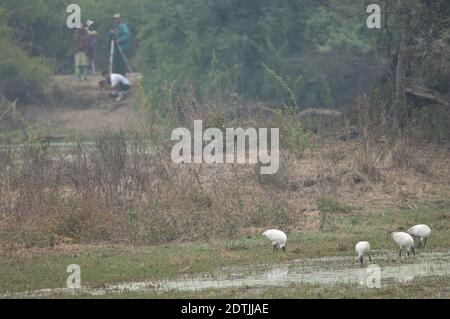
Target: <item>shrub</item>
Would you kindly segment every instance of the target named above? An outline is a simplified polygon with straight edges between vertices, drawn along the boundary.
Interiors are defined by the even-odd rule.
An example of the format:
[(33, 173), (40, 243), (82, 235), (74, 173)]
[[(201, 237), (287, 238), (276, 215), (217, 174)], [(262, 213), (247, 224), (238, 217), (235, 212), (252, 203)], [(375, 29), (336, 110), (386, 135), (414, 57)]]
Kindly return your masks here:
[(39, 97), (43, 97), (47, 89), (47, 82), (51, 74), (51, 70), (42, 58), (30, 58), (27, 53), (13, 42), (10, 29), (5, 24), (4, 13), (0, 12), (0, 40), (0, 90), (9, 100), (28, 100)]

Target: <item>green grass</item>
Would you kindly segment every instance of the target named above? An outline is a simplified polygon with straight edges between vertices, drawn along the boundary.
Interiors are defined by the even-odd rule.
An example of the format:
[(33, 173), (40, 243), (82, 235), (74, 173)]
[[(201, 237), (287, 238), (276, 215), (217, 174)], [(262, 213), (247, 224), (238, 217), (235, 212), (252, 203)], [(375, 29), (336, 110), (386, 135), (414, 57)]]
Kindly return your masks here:
[(16, 143), (21, 141), (22, 139), (23, 141), (23, 133), (21, 130), (17, 129), (12, 129), (8, 130), (4, 130), (0, 131), (0, 142), (9, 142)]
[[(62, 247), (54, 249), (34, 249), (17, 252), (8, 252), (4, 251), (0, 253), (0, 293), (65, 287), (67, 276), (66, 269), (69, 264), (79, 264), (82, 271), (82, 285), (92, 287), (124, 282), (145, 281), (173, 278), (181, 275), (211, 272), (222, 267), (261, 264), (273, 264), (301, 258), (316, 258), (324, 256), (354, 256), (354, 244), (361, 239), (370, 241), (373, 249), (397, 251), (397, 247), (386, 234), (386, 230), (394, 230), (399, 226), (408, 227), (415, 223), (425, 223), (430, 225), (433, 231), (426, 250), (447, 251), (450, 246), (450, 215), (447, 209), (421, 203), (416, 210), (386, 210), (380, 213), (372, 214), (361, 212), (340, 216), (337, 220), (337, 228), (335, 232), (297, 232), (289, 234), (288, 252), (284, 254), (273, 254), (269, 243), (261, 236), (243, 238), (231, 241), (219, 241), (204, 243), (186, 243), (146, 247), (112, 246), (107, 245)], [(424, 279), (419, 282), (408, 285), (408, 289), (392, 288), (373, 291), (367, 291), (348, 286), (329, 288), (321, 288), (310, 286), (292, 287), (288, 289), (211, 291), (193, 294), (185, 293), (146, 293), (142, 294), (128, 293), (119, 297), (197, 297), (282, 297), (290, 298), (305, 297), (428, 297), (440, 297), (440, 291), (446, 288), (442, 281), (434, 279)], [(412, 296), (408, 295), (411, 289)]]

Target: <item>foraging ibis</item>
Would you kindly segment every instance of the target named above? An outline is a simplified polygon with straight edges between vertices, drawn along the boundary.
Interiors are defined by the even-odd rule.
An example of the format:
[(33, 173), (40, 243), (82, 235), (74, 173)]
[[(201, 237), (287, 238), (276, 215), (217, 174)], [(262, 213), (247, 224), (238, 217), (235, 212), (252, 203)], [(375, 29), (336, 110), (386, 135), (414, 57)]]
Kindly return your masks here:
[(419, 224), (412, 227), (407, 231), (407, 233), (414, 237), (418, 237), (419, 239), (419, 247), (425, 247), (427, 240), (431, 233), (431, 230), (429, 226), (423, 224)]
[(371, 263), (372, 261), (370, 254), (369, 255), (371, 248), (370, 243), (366, 241), (361, 241), (356, 244), (355, 249), (356, 252), (360, 261), (361, 265), (363, 264), (363, 259), (365, 254), (368, 254), (368, 256)]
[(408, 233), (402, 232), (394, 232), (391, 234), (393, 239), (399, 246), (400, 247), (399, 256), (401, 258), (403, 246), (407, 248), (407, 253), (410, 258), (411, 254), (415, 257), (414, 241), (412, 237)]
[(273, 229), (264, 232), (263, 235), (269, 239), (272, 243), (274, 252), (279, 250), (277, 249), (283, 249), (281, 250), (286, 251), (287, 241), (287, 237), (285, 233), (279, 230)]

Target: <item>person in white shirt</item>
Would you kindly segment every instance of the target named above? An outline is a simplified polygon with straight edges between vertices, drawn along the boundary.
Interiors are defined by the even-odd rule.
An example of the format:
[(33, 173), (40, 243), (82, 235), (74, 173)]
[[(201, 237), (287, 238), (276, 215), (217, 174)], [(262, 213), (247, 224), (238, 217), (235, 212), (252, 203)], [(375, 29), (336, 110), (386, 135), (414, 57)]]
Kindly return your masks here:
[(107, 71), (102, 71), (102, 75), (104, 79), (101, 83), (101, 88), (110, 91), (110, 96), (118, 101), (123, 100), (126, 92), (130, 90), (130, 82), (127, 78), (122, 75), (114, 73), (111, 74)]

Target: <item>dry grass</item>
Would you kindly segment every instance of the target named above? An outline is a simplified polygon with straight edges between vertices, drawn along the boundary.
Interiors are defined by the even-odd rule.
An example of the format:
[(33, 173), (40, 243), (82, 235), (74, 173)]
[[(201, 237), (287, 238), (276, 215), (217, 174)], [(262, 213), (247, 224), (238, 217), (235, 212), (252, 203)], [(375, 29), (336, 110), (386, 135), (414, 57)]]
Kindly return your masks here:
[[(0, 169), (0, 235), (5, 242), (20, 246), (51, 246), (61, 243), (93, 243), (104, 242), (128, 244), (147, 244), (234, 238), (245, 235), (259, 233), (264, 227), (280, 227), (289, 231), (299, 229), (333, 231), (333, 216), (347, 213), (339, 210), (325, 213), (320, 204), (325, 197), (350, 208), (354, 214), (363, 208), (382, 204), (410, 208), (414, 208), (414, 203), (421, 200), (432, 200), (435, 188), (450, 186), (450, 153), (436, 145), (422, 144), (410, 145), (408, 149), (416, 162), (426, 163), (426, 170), (411, 164), (399, 166), (394, 158), (387, 156), (372, 162), (370, 169), (365, 169), (361, 161), (361, 140), (342, 141), (335, 137), (320, 138), (320, 144), (309, 151), (300, 159), (283, 150), (281, 169), (276, 176), (260, 177), (255, 166), (245, 165), (175, 165), (170, 162), (169, 149), (154, 147), (150, 153), (146, 142), (132, 134), (106, 132), (98, 137), (94, 146), (79, 145), (67, 151), (54, 148), (50, 145), (31, 143), (22, 149), (4, 148), (0, 150), (3, 165)], [(383, 147), (383, 141), (374, 141), (376, 151)]]
[[(93, 145), (79, 143), (66, 149), (56, 148), (49, 144), (33, 141), (20, 148), (12, 146), (0, 148), (0, 158), (5, 165), (0, 166), (0, 238), (9, 245), (29, 247), (79, 243), (150, 244), (206, 240), (231, 239), (260, 233), (265, 227), (280, 228), (290, 231), (302, 229), (335, 232), (335, 219), (342, 214), (358, 214), (362, 209), (381, 208), (385, 206), (413, 208), (417, 201), (442, 199), (432, 192), (450, 186), (450, 150), (439, 145), (419, 142), (405, 134), (399, 137), (383, 135), (373, 121), (367, 100), (361, 97), (356, 101), (355, 119), (341, 118), (334, 123), (327, 122), (324, 133), (314, 135), (305, 128), (311, 123), (301, 123), (296, 111), (292, 110), (281, 116), (264, 116), (257, 114), (238, 117), (231, 125), (238, 127), (282, 127), (280, 169), (277, 175), (261, 176), (257, 165), (174, 165), (170, 159), (170, 137), (165, 135), (174, 127), (201, 118), (211, 127), (228, 127), (229, 118), (219, 111), (223, 106), (219, 101), (212, 106), (202, 106), (171, 94), (162, 116), (154, 104), (137, 85), (136, 102), (145, 114), (143, 126), (132, 132), (108, 131), (98, 134)], [(291, 141), (302, 141), (300, 155)], [(93, 82), (76, 84), (92, 89)], [(180, 110), (180, 105), (196, 105), (189, 108)], [(355, 122), (352, 127), (346, 122)], [(178, 119), (182, 113), (184, 120)]]

